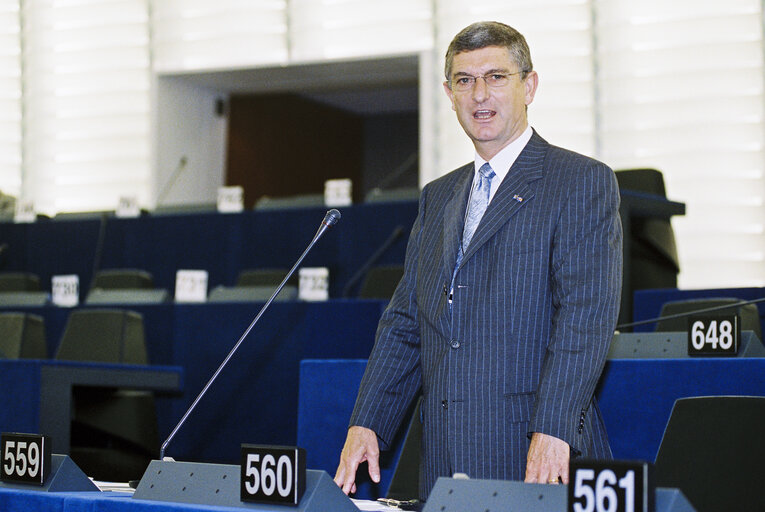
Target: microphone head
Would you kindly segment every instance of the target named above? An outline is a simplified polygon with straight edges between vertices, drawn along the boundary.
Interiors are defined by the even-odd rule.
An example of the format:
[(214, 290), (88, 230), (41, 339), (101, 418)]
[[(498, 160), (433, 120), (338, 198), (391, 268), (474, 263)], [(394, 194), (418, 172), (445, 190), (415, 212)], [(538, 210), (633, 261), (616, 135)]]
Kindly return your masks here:
[(336, 209), (330, 209), (326, 214), (322, 222), (324, 224), (329, 227), (334, 225), (340, 220), (341, 216), (340, 212)]

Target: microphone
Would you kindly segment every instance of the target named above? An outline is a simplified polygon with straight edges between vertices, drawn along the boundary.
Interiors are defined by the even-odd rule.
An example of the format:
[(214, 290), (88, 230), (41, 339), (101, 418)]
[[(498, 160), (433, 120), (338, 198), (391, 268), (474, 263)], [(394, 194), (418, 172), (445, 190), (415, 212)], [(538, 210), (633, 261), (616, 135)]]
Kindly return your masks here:
[(325, 215), (318, 232), (316, 236), (321, 236), (323, 233), (323, 231), (337, 223), (341, 217), (340, 212), (336, 209), (330, 209)]
[(89, 286), (88, 290), (92, 290), (95, 284), (96, 275), (100, 268), (104, 248), (104, 244), (106, 232), (107, 217), (107, 213), (102, 213), (100, 216), (98, 237), (97, 238), (94, 253), (92, 269)]
[(659, 322), (659, 321), (687, 317), (699, 314), (722, 310), (763, 302), (765, 301), (765, 297), (762, 298), (746, 301), (700, 309), (694, 311), (675, 314), (662, 316), (650, 319), (629, 323), (618, 325), (616, 326), (616, 330), (642, 325)]
[(350, 296), (350, 291), (367, 272), (370, 268), (382, 255), (404, 232), (404, 228), (400, 225), (397, 225), (385, 241), (367, 260), (347, 282), (343, 289), (342, 295), (345, 299)]
[(187, 164), (187, 159), (186, 155), (180, 156), (180, 158), (176, 167), (167, 182), (165, 183), (157, 197), (156, 204), (157, 207), (161, 206), (162, 202), (172, 189), (176, 182), (178, 178), (185, 169)]
[(308, 246), (267, 301), (217, 369), (167, 438), (163, 443), (160, 450), (160, 460), (164, 459), (165, 450), (205, 394), (231, 358), (266, 310), (285, 285), (289, 279), (318, 240), (328, 228), (336, 224), (342, 216), (337, 209), (331, 209), (326, 214), (321, 223), (319, 228)]
[(9, 244), (8, 243), (4, 243), (0, 245), (0, 267), (4, 267), (6, 262), (5, 255), (9, 248)]

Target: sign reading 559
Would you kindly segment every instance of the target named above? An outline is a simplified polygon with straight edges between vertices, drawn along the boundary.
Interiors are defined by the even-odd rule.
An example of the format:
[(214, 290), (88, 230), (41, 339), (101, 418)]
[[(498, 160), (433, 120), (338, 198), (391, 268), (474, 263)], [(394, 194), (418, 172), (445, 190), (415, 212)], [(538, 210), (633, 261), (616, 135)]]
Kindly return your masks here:
[(0, 437), (0, 453), (2, 457), (2, 463), (0, 471), (0, 480), (5, 482), (31, 484), (42, 486), (49, 472), (51, 458), (49, 437), (33, 434), (3, 433)]

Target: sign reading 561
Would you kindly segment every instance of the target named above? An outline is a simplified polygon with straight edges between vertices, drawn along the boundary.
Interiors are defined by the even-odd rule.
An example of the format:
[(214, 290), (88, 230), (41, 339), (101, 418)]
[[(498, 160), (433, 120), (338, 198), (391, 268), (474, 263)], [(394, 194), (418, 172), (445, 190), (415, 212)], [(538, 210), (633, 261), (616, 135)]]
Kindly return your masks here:
[(570, 482), (568, 488), (568, 512), (654, 512), (655, 504), (654, 500), (655, 488), (651, 479), (651, 465), (644, 462), (575, 460), (570, 463)]
[(0, 480), (5, 482), (31, 484), (42, 486), (49, 472), (51, 459), (50, 442), (48, 437), (34, 434), (4, 433), (0, 436), (0, 452), (2, 456), (2, 464), (0, 472)]

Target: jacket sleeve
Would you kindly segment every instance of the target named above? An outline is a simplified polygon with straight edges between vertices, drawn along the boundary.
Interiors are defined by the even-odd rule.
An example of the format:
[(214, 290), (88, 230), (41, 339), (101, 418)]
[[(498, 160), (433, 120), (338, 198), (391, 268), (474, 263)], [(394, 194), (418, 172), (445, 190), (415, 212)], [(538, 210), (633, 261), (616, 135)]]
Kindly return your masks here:
[(588, 416), (594, 390), (603, 368), (618, 314), (622, 277), (622, 237), (618, 187), (613, 171), (603, 164), (589, 160), (587, 166), (575, 175), (576, 183), (569, 184), (567, 201), (562, 206), (554, 237), (551, 268), (552, 300), (554, 310), (551, 336), (546, 353), (529, 431), (549, 434), (566, 441), (576, 453), (582, 453), (586, 441), (585, 425), (591, 420)]
[(350, 424), (369, 428), (377, 434), (383, 450), (389, 448), (409, 406), (421, 386), (420, 347), (420, 336), (416, 295), (418, 257), (425, 206), (426, 187), (421, 194), (418, 214), (409, 237), (406, 253), (404, 274), (382, 316), (377, 329), (375, 342), (358, 393)]

